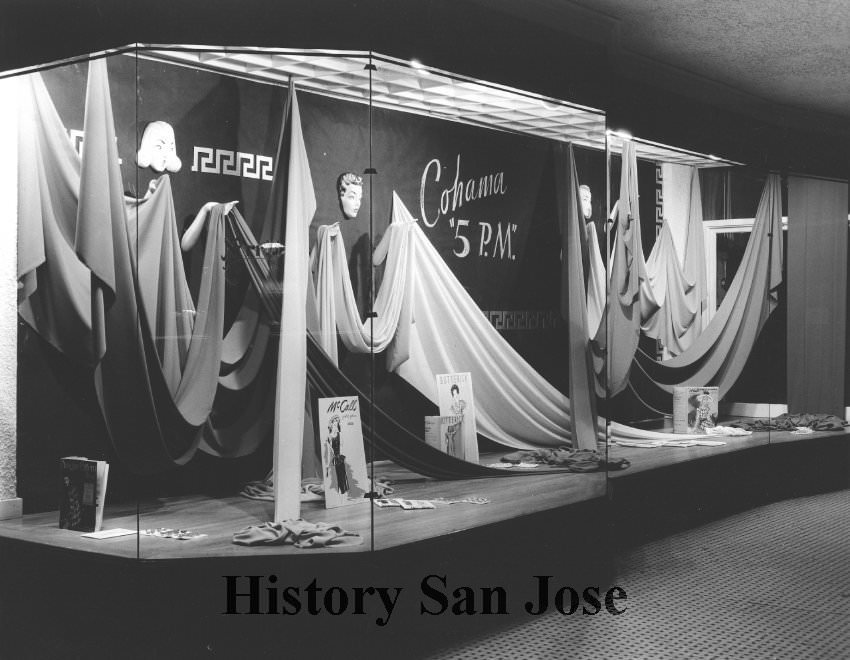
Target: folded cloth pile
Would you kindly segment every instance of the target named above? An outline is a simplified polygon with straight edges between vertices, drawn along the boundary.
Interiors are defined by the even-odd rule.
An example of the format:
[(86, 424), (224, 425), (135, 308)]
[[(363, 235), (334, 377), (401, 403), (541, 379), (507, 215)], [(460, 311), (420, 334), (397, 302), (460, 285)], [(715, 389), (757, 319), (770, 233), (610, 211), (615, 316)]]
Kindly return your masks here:
[(232, 540), (234, 544), (249, 546), (268, 545), (285, 545), (290, 544), (302, 549), (344, 545), (359, 545), (364, 541), (358, 533), (344, 530), (337, 525), (325, 523), (314, 523), (301, 519), (291, 519), (275, 523), (270, 522), (247, 527), (234, 534)]
[(762, 418), (747, 420), (739, 420), (729, 423), (729, 425), (753, 431), (795, 431), (799, 427), (808, 427), (815, 431), (839, 431), (848, 426), (848, 422), (834, 415), (826, 414), (794, 413), (786, 413), (772, 418)]
[(608, 470), (620, 470), (628, 468), (631, 462), (623, 458), (617, 459), (609, 459), (595, 450), (574, 450), (567, 448), (560, 448), (556, 449), (541, 449), (517, 451), (503, 457), (500, 461), (513, 464), (524, 463), (543, 463), (568, 469), (572, 472), (590, 472)]

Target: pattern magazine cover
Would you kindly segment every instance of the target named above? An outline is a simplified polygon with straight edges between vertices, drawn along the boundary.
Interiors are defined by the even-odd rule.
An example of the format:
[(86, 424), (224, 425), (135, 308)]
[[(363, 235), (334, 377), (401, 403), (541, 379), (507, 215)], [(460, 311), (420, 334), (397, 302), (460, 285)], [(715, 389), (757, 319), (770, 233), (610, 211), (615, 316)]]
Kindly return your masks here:
[(463, 420), (463, 415), (454, 415), (444, 416), (425, 416), (425, 443), (435, 448), (442, 452), (462, 459), (464, 454), (458, 431)]
[(84, 457), (71, 456), (60, 459), (62, 486), (61, 484), (59, 528), (87, 532), (99, 532), (102, 522), (109, 465), (104, 461), (90, 460)]
[(368, 502), (364, 495), (370, 490), (366, 465), (358, 396), (349, 397), (323, 398), (318, 399), (319, 417), (319, 429), (321, 436), (322, 473), (325, 496), (325, 505), (328, 509), (348, 505)]
[(719, 389), (715, 387), (701, 387), (682, 386), (674, 387), (673, 398), (673, 411), (674, 433), (696, 434), (704, 432), (706, 428), (712, 428), (717, 425), (718, 413)]
[(440, 441), (448, 454), (470, 462), (477, 463), (479, 459), (477, 437), (477, 430), (471, 373), (437, 374), (436, 379), (440, 417), (444, 419), (440, 423), (442, 437)]

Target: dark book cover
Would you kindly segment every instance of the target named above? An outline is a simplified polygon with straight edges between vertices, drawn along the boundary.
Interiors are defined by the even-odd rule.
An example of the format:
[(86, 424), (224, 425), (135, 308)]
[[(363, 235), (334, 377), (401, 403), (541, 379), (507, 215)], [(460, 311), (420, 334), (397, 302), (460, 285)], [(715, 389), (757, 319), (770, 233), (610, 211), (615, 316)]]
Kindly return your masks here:
[(92, 460), (81, 457), (66, 457), (60, 459), (61, 473), (60, 517), (59, 524), (60, 528), (86, 532), (98, 531), (102, 517), (102, 505), (105, 488), (105, 462)]

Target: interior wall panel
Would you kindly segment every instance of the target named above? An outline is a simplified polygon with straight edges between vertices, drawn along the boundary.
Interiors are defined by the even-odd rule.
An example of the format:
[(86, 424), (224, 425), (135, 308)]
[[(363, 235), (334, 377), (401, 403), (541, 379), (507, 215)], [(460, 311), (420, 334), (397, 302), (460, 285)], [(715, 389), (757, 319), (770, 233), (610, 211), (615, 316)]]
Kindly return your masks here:
[(847, 284), (848, 182), (797, 176), (790, 176), (788, 182), (788, 356), (788, 412), (828, 413), (844, 417), (844, 375), (847, 328)]

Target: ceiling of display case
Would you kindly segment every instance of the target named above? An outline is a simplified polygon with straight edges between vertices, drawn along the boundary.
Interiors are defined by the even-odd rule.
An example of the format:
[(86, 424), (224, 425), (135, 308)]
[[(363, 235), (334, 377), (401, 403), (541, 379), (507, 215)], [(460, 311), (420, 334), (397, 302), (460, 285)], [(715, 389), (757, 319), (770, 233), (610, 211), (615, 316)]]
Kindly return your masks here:
[[(744, 163), (641, 139), (606, 129), (604, 111), (488, 82), (480, 81), (419, 64), (364, 51), (348, 51), (137, 44), (52, 63), (46, 66), (53, 67), (93, 58), (124, 54), (269, 83), (286, 85), (293, 79), (302, 90), (365, 104), (370, 100), (374, 106), (555, 140), (604, 151), (607, 145), (614, 154), (621, 153), (624, 140), (633, 140), (638, 159), (708, 168), (738, 166)], [(37, 71), (45, 67), (38, 66), (4, 73), (0, 78)]]
[[(292, 78), (302, 90), (367, 104), (370, 98), (374, 106), (429, 116), (570, 143), (604, 151), (606, 138), (604, 113), (599, 110), (490, 83), (483, 82), (381, 55), (358, 51), (300, 51), (283, 49), (176, 46), (143, 46), (137, 51), (139, 56), (271, 83), (286, 84)], [(708, 167), (728, 166), (738, 163), (642, 140), (635, 140), (638, 157), (649, 160)], [(623, 136), (608, 131), (612, 152), (621, 152)]]
[(140, 55), (276, 83), (286, 83), (292, 76), (299, 89), (363, 103), (371, 101), (374, 106), (436, 117), (598, 148), (604, 145), (604, 115), (601, 111), (487, 83), (483, 83), (386, 57), (351, 51), (270, 51), (266, 49), (168, 50), (140, 51)]
[(736, 166), (743, 165), (743, 163), (733, 161), (710, 154), (703, 154), (642, 139), (623, 135), (615, 131), (608, 131), (609, 147), (613, 153), (622, 153), (623, 144), (625, 140), (630, 140), (634, 143), (637, 158), (651, 161), (684, 165), (690, 165), (702, 168)]

